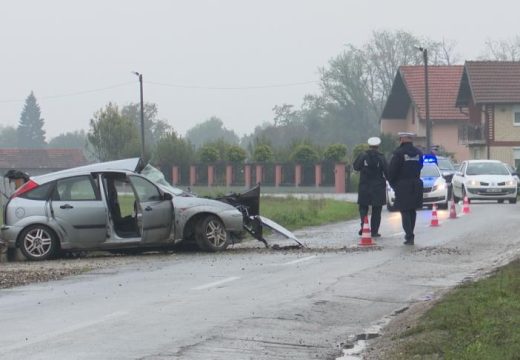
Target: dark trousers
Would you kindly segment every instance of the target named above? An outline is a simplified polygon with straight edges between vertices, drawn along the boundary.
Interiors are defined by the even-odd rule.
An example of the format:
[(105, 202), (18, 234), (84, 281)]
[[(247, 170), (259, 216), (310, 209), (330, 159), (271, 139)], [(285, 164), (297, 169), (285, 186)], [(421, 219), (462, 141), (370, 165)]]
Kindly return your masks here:
[[(372, 206), (372, 210), (371, 214), (370, 223), (371, 233), (376, 235), (379, 231), (379, 229), (381, 221), (381, 216), (382, 206)], [(369, 205), (363, 205), (359, 204), (359, 210), (361, 221), (361, 228), (363, 227), (364, 219), (368, 214), (369, 209)]]
[(414, 231), (416, 220), (416, 210), (414, 209), (412, 210), (401, 210), (402, 224), (403, 229), (405, 232), (405, 239), (408, 241), (413, 241), (414, 239)]

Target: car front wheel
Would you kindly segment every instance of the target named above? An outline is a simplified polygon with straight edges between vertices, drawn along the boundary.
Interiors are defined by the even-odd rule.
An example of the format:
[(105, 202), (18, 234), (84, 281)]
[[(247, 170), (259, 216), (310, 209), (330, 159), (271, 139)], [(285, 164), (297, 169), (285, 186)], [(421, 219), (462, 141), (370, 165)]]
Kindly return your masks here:
[(514, 198), (509, 199), (509, 203), (512, 204), (516, 204), (517, 202), (517, 198), (516, 197)]
[(198, 222), (195, 231), (195, 238), (197, 244), (201, 250), (212, 252), (222, 251), (226, 249), (229, 243), (228, 239), (228, 235), (222, 221), (216, 216), (211, 215), (203, 218)]
[(22, 253), (28, 260), (39, 261), (50, 259), (56, 254), (59, 246), (57, 237), (53, 231), (44, 225), (32, 225), (27, 228), (21, 233), (19, 245)]

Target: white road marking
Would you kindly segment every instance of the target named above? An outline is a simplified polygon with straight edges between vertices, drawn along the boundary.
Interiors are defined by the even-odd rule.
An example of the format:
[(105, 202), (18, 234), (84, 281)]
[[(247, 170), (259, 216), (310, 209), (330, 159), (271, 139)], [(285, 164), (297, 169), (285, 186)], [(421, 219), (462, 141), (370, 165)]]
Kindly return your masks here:
[(195, 287), (190, 290), (201, 290), (213, 287), (215, 287), (222, 284), (240, 279), (240, 277), (230, 277), (214, 282), (210, 283), (196, 287)]
[(298, 259), (288, 262), (281, 264), (282, 265), (291, 265), (306, 261), (308, 261), (315, 258), (317, 256), (315, 255), (311, 256), (310, 256)]
[(128, 314), (128, 312), (122, 311), (117, 311), (106, 315), (96, 320), (93, 320), (77, 324), (69, 327), (63, 328), (58, 331), (51, 332), (47, 332), (42, 335), (33, 337), (29, 335), (26, 341), (17, 343), (11, 345), (5, 346), (0, 347), (0, 354), (4, 354), (14, 350), (29, 346), (32, 346), (38, 343), (45, 342), (53, 338), (59, 337), (65, 334), (70, 333), (105, 322), (120, 317), (124, 316)]

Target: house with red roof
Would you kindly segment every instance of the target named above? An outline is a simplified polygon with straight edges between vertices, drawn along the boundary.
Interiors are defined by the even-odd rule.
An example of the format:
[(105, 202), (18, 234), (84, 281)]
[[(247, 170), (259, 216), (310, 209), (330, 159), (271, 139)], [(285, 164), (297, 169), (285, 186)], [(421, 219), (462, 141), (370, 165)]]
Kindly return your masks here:
[(466, 61), (463, 70), (456, 98), (456, 106), (469, 115), (469, 123), (467, 137), (471, 158), (480, 159), (497, 159), (518, 167), (520, 166), (520, 62), (494, 61)]
[[(431, 124), (431, 146), (440, 146), (448, 153), (453, 154), (454, 160), (459, 161), (470, 159), (470, 152), (466, 140), (469, 117), (468, 113), (455, 106), (461, 78), (464, 67), (460, 65), (450, 66), (428, 66), (429, 117)], [(415, 144), (424, 147), (426, 146), (426, 110), (424, 66), (401, 66), (398, 70), (390, 93), (381, 116), (381, 132), (394, 135), (401, 131), (413, 132), (417, 134)]]
[(54, 148), (42, 148), (38, 149), (32, 148), (0, 148), (0, 173), (2, 176), (8, 171), (13, 169), (24, 172), (31, 176), (34, 176), (84, 165), (88, 163), (83, 153), (82, 149)]

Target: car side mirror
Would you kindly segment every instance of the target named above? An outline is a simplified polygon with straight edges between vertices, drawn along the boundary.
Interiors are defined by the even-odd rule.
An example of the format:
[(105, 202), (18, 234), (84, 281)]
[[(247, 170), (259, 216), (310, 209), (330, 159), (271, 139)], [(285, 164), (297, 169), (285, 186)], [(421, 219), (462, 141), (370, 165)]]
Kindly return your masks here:
[(173, 198), (172, 194), (166, 192), (164, 193), (163, 194), (163, 200), (172, 200)]

